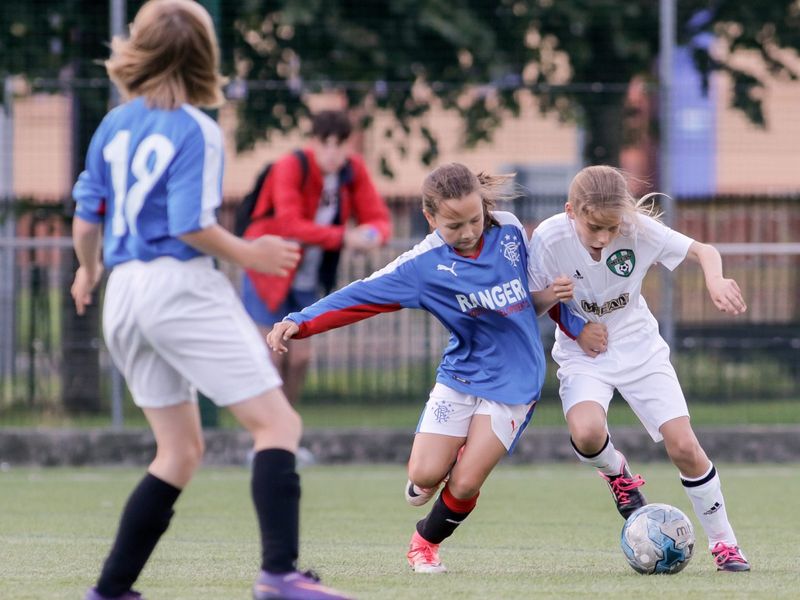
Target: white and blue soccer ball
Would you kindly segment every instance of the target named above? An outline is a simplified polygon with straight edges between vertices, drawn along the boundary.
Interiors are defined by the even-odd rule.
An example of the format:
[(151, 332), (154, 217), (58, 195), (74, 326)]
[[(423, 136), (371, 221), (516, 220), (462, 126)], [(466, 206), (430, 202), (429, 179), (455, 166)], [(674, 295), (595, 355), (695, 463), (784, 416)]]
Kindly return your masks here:
[(682, 511), (671, 505), (654, 503), (642, 507), (633, 512), (626, 521), (621, 533), (621, 546), (626, 558), (633, 569), (642, 574), (674, 574), (684, 569), (692, 557), (695, 541), (694, 529), (690, 520)]

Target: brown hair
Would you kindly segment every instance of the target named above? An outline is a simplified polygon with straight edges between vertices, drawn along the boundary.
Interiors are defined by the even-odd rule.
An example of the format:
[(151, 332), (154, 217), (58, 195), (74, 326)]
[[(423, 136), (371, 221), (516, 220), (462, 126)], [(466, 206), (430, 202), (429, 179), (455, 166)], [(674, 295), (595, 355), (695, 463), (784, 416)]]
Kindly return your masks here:
[(350, 137), (352, 130), (352, 124), (346, 112), (333, 110), (326, 110), (315, 114), (312, 118), (312, 126), (311, 133), (312, 137), (324, 141), (333, 135), (339, 144)]
[(629, 216), (633, 217), (637, 214), (644, 214), (653, 218), (659, 218), (661, 214), (654, 205), (653, 198), (657, 193), (648, 194), (637, 200), (632, 195), (629, 190), (626, 178), (622, 171), (614, 167), (603, 165), (585, 167), (574, 177), (569, 187), (568, 200), (576, 213), (588, 216), (600, 213), (610, 213), (619, 215), (620, 217)]
[(216, 107), (225, 102), (221, 87), (226, 82), (219, 73), (219, 51), (212, 20), (205, 8), (192, 0), (149, 0), (138, 12), (131, 27), (131, 33), (128, 39), (116, 37), (111, 42), (112, 55), (105, 63), (109, 76), (125, 97), (144, 96), (149, 105), (165, 109), (174, 109), (185, 103), (203, 107)]
[(508, 182), (513, 180), (514, 175), (492, 175), (481, 172), (476, 174), (460, 163), (449, 163), (436, 168), (425, 178), (422, 188), (422, 208), (431, 215), (437, 214), (439, 203), (443, 201), (461, 198), (474, 192), (478, 192), (482, 200), (484, 212), (484, 224), (485, 230), (498, 223), (490, 213), (497, 201), (514, 199), (517, 195), (512, 188), (509, 192)]

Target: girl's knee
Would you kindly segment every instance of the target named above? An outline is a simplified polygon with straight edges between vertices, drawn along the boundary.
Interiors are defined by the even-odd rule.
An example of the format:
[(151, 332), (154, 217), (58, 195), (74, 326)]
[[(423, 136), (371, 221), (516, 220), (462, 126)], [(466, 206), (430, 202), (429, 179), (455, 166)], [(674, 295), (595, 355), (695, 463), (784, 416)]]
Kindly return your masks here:
[(180, 483), (180, 488), (189, 481), (201, 464), (205, 449), (202, 438), (187, 440), (183, 440), (179, 443), (166, 446), (161, 445), (157, 449), (156, 456), (153, 462), (156, 474), (164, 477), (167, 481)]
[(601, 450), (608, 436), (608, 434), (604, 423), (579, 422), (570, 424), (569, 429), (573, 444), (580, 450), (586, 453), (592, 453)]
[(275, 420), (274, 427), (281, 430), (289, 433), (299, 439), (302, 434), (302, 419), (298, 412), (290, 405), (287, 404), (286, 408), (282, 410)]
[(447, 483), (451, 494), (455, 497), (461, 499), (467, 499), (475, 497), (480, 491), (483, 481), (482, 479), (473, 477), (465, 476), (454, 480), (453, 478)]
[(708, 462), (705, 453), (697, 440), (694, 436), (684, 436), (666, 443), (666, 450), (672, 461), (677, 465), (685, 465), (700, 466), (700, 463)]
[(283, 403), (280, 408), (269, 415), (250, 424), (248, 428), (254, 440), (255, 446), (259, 448), (270, 447), (281, 447), (294, 448), (299, 444), (302, 434), (302, 420), (300, 416), (288, 403)]
[(434, 465), (421, 463), (410, 462), (408, 466), (408, 474), (409, 480), (419, 487), (424, 488), (431, 488), (441, 483), (447, 473)]
[(193, 471), (197, 469), (201, 463), (205, 452), (205, 444), (202, 437), (192, 440), (191, 442), (187, 443), (179, 458), (182, 461), (186, 468), (189, 468)]

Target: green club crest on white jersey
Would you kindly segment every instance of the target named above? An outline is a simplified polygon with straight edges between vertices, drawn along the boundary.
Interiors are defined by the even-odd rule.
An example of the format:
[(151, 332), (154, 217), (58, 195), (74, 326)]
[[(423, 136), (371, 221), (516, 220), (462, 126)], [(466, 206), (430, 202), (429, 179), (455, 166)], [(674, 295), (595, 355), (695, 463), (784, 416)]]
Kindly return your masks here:
[(606, 261), (608, 268), (616, 275), (628, 278), (634, 270), (635, 262), (635, 255), (632, 249), (622, 249), (613, 253)]

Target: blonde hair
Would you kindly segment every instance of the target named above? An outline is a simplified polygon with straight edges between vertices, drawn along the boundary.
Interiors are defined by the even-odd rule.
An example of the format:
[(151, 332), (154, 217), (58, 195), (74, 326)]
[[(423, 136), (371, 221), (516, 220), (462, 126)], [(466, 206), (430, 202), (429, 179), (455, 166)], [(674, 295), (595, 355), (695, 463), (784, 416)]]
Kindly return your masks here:
[(637, 200), (630, 192), (625, 175), (621, 170), (610, 166), (602, 165), (585, 167), (573, 179), (569, 188), (568, 199), (574, 212), (586, 216), (595, 216), (599, 213), (605, 215), (609, 213), (615, 214), (621, 217), (628, 216), (634, 222), (636, 214), (643, 214), (658, 219), (662, 213), (655, 208), (654, 199), (660, 193), (650, 193)]
[(116, 37), (111, 42), (112, 55), (105, 63), (108, 74), (125, 97), (143, 96), (151, 106), (164, 109), (174, 109), (185, 103), (203, 107), (217, 107), (225, 101), (222, 90), (225, 80), (219, 73), (219, 51), (212, 19), (204, 7), (192, 0), (149, 0), (138, 12), (131, 27), (131, 33), (128, 39)]
[(514, 175), (491, 175), (482, 172), (475, 174), (467, 167), (459, 163), (450, 163), (438, 167), (428, 174), (423, 183), (422, 190), (422, 204), (423, 210), (432, 215), (436, 214), (442, 201), (462, 198), (474, 192), (478, 193), (482, 199), (485, 230), (498, 223), (490, 213), (495, 206), (497, 201), (513, 199), (519, 195), (513, 188), (509, 190), (508, 183), (513, 180)]

